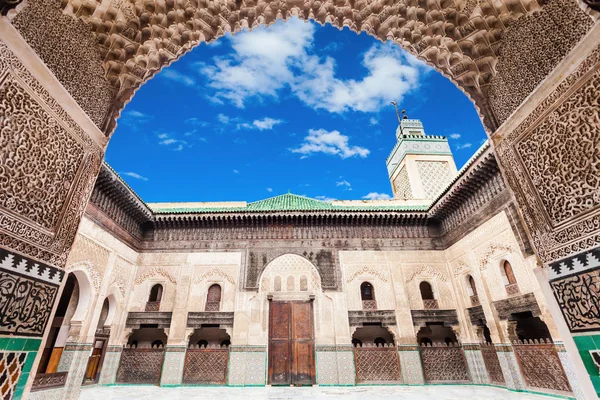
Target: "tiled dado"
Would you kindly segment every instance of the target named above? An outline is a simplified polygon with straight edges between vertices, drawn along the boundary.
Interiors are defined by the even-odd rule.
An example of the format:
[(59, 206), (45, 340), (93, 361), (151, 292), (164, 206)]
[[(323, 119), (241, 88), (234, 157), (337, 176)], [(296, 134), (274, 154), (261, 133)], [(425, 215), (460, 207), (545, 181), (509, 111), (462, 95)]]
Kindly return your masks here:
[(596, 350), (600, 351), (600, 331), (596, 334), (581, 334), (573, 337), (582, 360), (590, 377), (597, 394), (600, 398), (600, 371), (598, 366), (594, 362), (590, 353), (590, 351)]
[(330, 346), (317, 346), (316, 351), (316, 372), (317, 384), (325, 386), (348, 386), (355, 385), (355, 369), (353, 349), (351, 345), (344, 346), (338, 345), (332, 345)]
[(0, 337), (0, 398), (17, 400), (21, 399), (26, 384), (36, 355), (41, 343), (41, 339), (6, 337)]
[(230, 346), (229, 360), (228, 385), (233, 386), (261, 386), (266, 384), (267, 355), (265, 346)]

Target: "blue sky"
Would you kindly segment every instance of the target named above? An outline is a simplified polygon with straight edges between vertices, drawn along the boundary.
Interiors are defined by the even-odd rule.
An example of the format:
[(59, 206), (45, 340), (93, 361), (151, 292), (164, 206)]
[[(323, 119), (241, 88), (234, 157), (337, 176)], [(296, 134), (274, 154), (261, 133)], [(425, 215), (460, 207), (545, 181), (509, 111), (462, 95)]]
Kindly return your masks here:
[(394, 146), (397, 120), (391, 101), (397, 101), (410, 118), (422, 119), (427, 133), (448, 136), (459, 169), (485, 140), (485, 134), (472, 103), (450, 81), (391, 43), (382, 43), (365, 34), (294, 20), (224, 37), (212, 43), (199, 46), (144, 85), (125, 108), (107, 150), (106, 160), (145, 201), (253, 201), (289, 192), (320, 199), (380, 199), (392, 196), (385, 161)]

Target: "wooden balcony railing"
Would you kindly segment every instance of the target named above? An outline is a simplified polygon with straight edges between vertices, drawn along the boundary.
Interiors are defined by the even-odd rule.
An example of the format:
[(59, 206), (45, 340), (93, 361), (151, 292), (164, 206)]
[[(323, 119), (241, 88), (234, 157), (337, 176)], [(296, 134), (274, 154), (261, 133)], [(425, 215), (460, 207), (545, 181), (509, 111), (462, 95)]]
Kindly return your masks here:
[(160, 301), (158, 302), (154, 302), (148, 301), (146, 304), (145, 311), (150, 312), (158, 312), (160, 309)]
[(364, 310), (377, 310), (377, 304), (376, 300), (362, 300), (363, 311)]
[(35, 376), (31, 390), (34, 391), (52, 388), (62, 387), (65, 385), (68, 372), (56, 372), (54, 373), (39, 373)]
[(513, 283), (505, 286), (507, 294), (510, 296), (521, 294), (517, 283)]
[(437, 309), (439, 308), (438, 303), (436, 299), (423, 299), (424, 310), (425, 309)]
[(476, 306), (480, 305), (480, 301), (479, 300), (478, 295), (471, 295), (470, 298), (472, 306)]

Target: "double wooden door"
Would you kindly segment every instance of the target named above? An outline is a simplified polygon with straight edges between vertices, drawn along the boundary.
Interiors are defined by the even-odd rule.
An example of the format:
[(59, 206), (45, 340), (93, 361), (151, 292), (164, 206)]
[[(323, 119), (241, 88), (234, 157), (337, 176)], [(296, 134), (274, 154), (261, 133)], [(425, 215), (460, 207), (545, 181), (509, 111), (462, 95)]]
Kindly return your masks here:
[(315, 361), (313, 315), (313, 302), (285, 302), (271, 301), (270, 306), (269, 331), (269, 383), (273, 385), (311, 385), (315, 383)]

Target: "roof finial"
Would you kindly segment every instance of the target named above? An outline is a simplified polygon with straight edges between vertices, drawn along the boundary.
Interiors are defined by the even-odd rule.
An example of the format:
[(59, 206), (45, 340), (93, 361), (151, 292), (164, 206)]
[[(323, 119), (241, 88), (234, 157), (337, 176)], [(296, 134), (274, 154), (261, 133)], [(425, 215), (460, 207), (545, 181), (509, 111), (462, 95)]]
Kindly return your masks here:
[[(396, 101), (392, 101), (391, 103), (395, 108), (396, 113), (399, 124), (401, 121), (401, 119), (400, 114), (398, 109), (398, 105)], [(403, 109), (403, 114), (405, 114), (405, 112)]]

